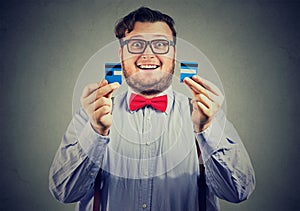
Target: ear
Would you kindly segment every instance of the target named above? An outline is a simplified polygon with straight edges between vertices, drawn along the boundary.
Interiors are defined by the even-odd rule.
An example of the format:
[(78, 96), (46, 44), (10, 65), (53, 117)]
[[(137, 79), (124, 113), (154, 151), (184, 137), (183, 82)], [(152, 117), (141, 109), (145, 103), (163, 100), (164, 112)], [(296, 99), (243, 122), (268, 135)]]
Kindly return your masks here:
[(177, 61), (177, 52), (175, 46), (174, 48), (174, 67), (176, 65)]
[(119, 47), (118, 52), (119, 60), (121, 64), (122, 62), (123, 55), (123, 51), (122, 47)]
[(175, 46), (174, 48), (174, 57), (175, 61), (177, 57), (177, 51)]
[(122, 52), (122, 48), (120, 46), (118, 50), (118, 55), (121, 61)]

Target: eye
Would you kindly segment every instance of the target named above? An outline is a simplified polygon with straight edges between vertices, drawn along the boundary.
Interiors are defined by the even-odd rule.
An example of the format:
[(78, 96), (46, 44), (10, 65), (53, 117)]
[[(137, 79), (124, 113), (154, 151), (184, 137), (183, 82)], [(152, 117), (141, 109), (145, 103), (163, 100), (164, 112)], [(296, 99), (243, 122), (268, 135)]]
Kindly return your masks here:
[(132, 48), (143, 48), (144, 44), (142, 41), (132, 41), (130, 45)]
[(165, 46), (166, 44), (162, 42), (158, 42), (156, 45), (159, 47)]
[(162, 48), (166, 48), (168, 45), (168, 41), (164, 40), (160, 40), (153, 42), (154, 47), (157, 48), (161, 49)]

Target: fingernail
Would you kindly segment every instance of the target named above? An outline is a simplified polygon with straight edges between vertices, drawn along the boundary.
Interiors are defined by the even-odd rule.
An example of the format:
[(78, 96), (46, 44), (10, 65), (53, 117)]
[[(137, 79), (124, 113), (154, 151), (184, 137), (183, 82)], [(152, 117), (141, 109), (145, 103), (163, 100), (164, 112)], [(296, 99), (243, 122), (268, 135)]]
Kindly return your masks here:
[(119, 88), (120, 86), (120, 85), (117, 81), (114, 85), (114, 88)]

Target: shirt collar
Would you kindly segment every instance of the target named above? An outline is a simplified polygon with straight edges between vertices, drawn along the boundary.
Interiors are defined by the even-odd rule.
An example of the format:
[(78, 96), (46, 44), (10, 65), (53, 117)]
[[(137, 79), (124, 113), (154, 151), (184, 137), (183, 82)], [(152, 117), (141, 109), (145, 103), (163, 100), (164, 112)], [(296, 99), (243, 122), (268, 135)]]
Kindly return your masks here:
[[(168, 99), (168, 104), (165, 112), (163, 113), (169, 114), (170, 111), (173, 103), (174, 97), (173, 88), (172, 90), (172, 85), (170, 85), (166, 90), (162, 92), (155, 96), (156, 97), (164, 95), (167, 95)], [(132, 88), (128, 86), (128, 90), (126, 98), (127, 106), (128, 110), (132, 113), (136, 111), (130, 111), (129, 106), (129, 101), (131, 94), (138, 94), (140, 93), (135, 92)]]

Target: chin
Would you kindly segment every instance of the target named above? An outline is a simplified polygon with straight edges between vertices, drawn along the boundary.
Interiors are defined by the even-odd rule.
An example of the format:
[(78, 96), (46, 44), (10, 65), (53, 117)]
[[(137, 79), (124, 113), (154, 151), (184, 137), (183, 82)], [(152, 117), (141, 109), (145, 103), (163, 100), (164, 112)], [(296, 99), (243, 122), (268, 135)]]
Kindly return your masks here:
[(135, 92), (140, 93), (146, 95), (155, 95), (160, 93), (166, 90), (171, 84), (175, 66), (174, 63), (170, 65), (162, 65), (162, 63), (154, 65), (148, 65), (142, 64), (144, 65), (136, 64), (130, 67), (123, 63), (123, 73), (127, 83), (129, 87), (131, 87)]
[(142, 71), (144, 72), (139, 72), (130, 76), (125, 78), (128, 85), (135, 91), (142, 94), (147, 95), (154, 95), (164, 91), (165, 90), (169, 87), (172, 81), (172, 74), (161, 71), (146, 72)]

